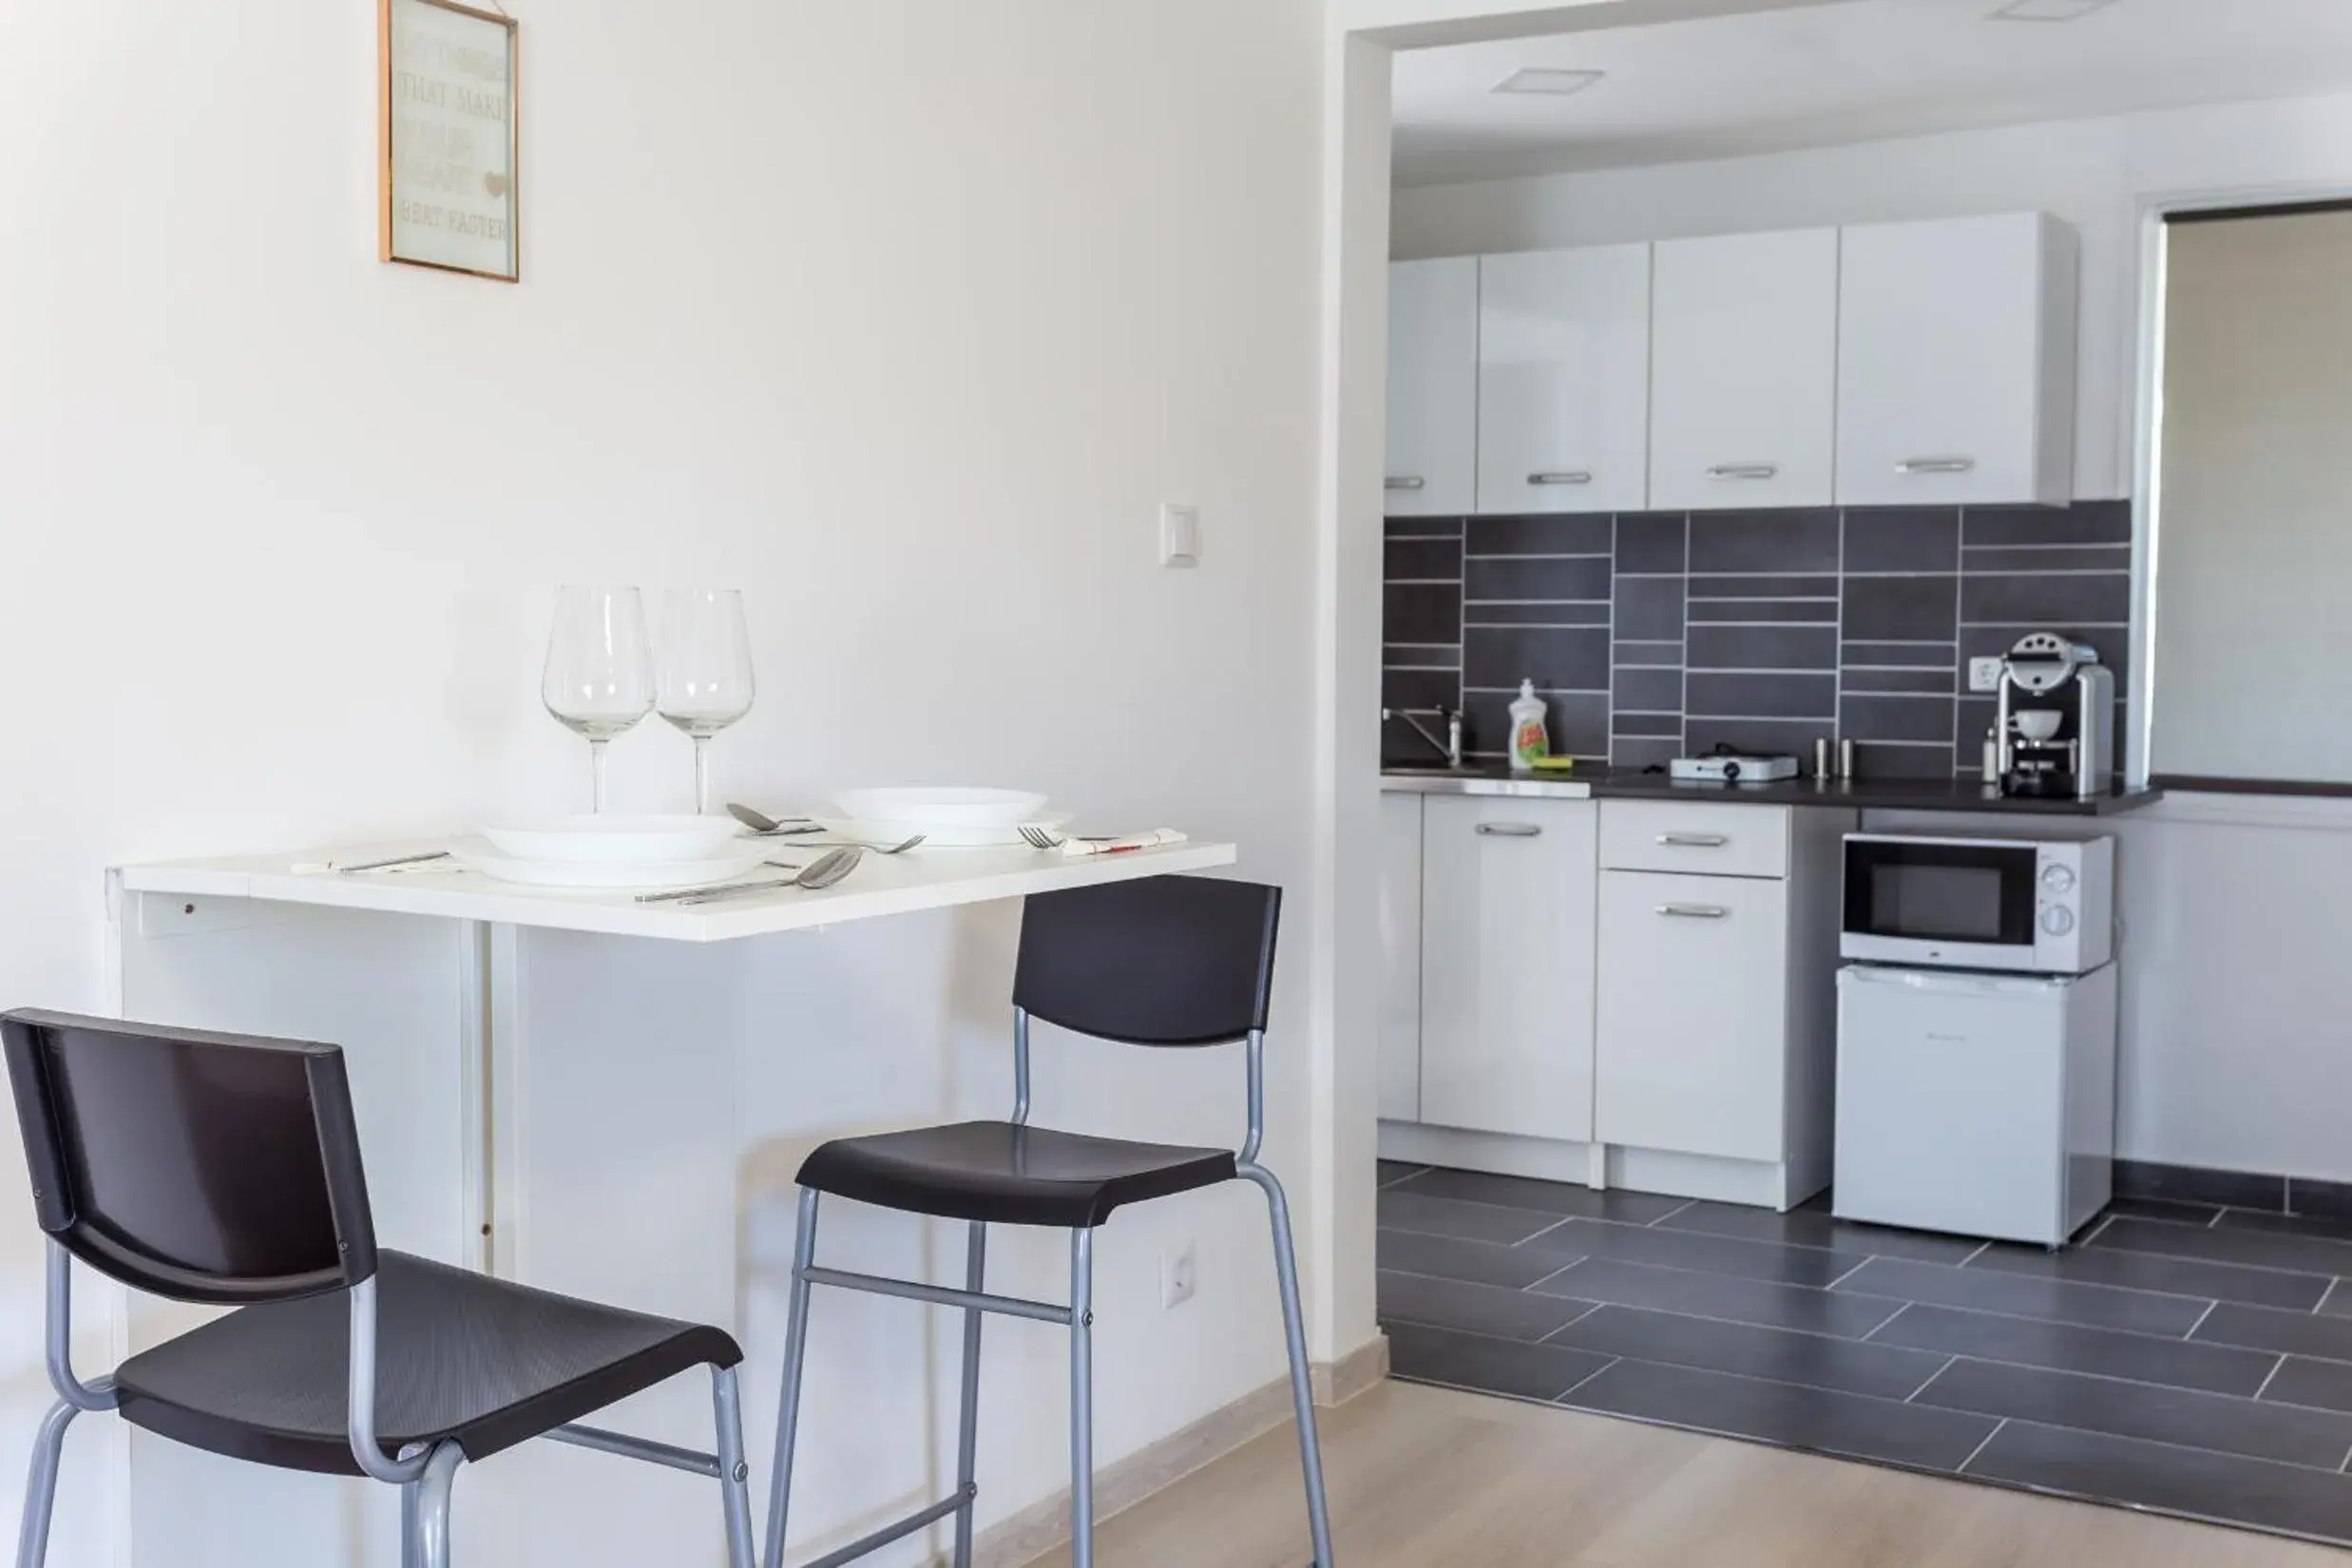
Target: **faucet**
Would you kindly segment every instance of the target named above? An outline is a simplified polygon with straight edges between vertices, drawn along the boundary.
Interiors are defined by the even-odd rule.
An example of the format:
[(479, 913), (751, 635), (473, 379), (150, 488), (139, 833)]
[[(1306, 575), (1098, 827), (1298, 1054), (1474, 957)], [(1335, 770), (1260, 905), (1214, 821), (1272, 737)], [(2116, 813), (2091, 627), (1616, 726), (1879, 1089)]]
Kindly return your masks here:
[[(1420, 711), (1382, 708), (1381, 713), (1384, 723), (1392, 718), (1401, 719), (1433, 750), (1444, 755), (1449, 768), (1463, 767), (1463, 727), (1462, 711), (1440, 704), (1432, 710)], [(1422, 722), (1421, 716), (1425, 712), (1446, 722), (1446, 738), (1441, 741), (1433, 731)]]

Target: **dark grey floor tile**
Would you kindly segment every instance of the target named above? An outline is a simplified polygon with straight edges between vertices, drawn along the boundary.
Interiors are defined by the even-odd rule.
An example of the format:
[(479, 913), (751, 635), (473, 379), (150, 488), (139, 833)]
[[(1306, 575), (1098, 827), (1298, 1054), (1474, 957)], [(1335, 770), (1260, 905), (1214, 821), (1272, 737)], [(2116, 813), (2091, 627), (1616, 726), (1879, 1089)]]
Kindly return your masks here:
[(1982, 1359), (2091, 1373), (2172, 1386), (2251, 1397), (2275, 1367), (2276, 1357), (2260, 1351), (1924, 1305), (1912, 1305), (1870, 1337), (1871, 1341)]
[(2352, 1364), (2291, 1356), (2285, 1357), (2278, 1370), (2262, 1391), (2261, 1400), (2352, 1412)]
[(2087, 1245), (2095, 1249), (2125, 1249), (2248, 1267), (2266, 1268), (2327, 1277), (2352, 1272), (2352, 1244), (2305, 1234), (2293, 1234), (2223, 1224), (2202, 1230), (2128, 1216), (2118, 1218), (2102, 1228)]
[(2002, 1426), (1963, 1473), (2070, 1495), (2122, 1502), (2200, 1518), (2340, 1539), (2352, 1538), (2352, 1479), (2329, 1472), (2113, 1436), (2013, 1421)]
[(1382, 1159), (1377, 1162), (1377, 1178), (1379, 1186), (1386, 1187), (1429, 1168), (1416, 1163)]
[(1858, 1258), (1820, 1250), (1681, 1231), (1579, 1219), (1568, 1223), (1574, 1236), (1562, 1237), (1561, 1246), (1592, 1257), (1606, 1257), (1719, 1275), (1824, 1288), (1858, 1265)]
[(1658, 1222), (1659, 1229), (1677, 1229), (1832, 1251), (1852, 1257), (1874, 1256), (1903, 1257), (1958, 1265), (1980, 1249), (1975, 1241), (1836, 1220), (1827, 1213), (1809, 1207), (1785, 1214), (1741, 1205), (1700, 1200)]
[(1440, 1168), (1428, 1169), (1403, 1184), (1406, 1190), (1429, 1195), (1530, 1210), (1559, 1215), (1612, 1219), (1635, 1224), (1648, 1224), (1687, 1206), (1686, 1199), (1620, 1191), (1596, 1191), (1588, 1187), (1522, 1177)]
[(1384, 1230), (1407, 1231), (1514, 1246), (1561, 1223), (1558, 1215), (1428, 1195), (1409, 1189), (1380, 1191), (1376, 1200), (1377, 1224)]
[(2198, 1341), (2298, 1354), (2352, 1363), (2352, 1319), (2322, 1314), (2284, 1311), (2223, 1302), (2198, 1326), (2192, 1338)]
[(2108, 1212), (2113, 1215), (2158, 1220), (2194, 1226), (2209, 1226), (2224, 1212), (2219, 1206), (2174, 1199), (2118, 1196), (2110, 1205)]
[(2323, 1298), (2332, 1281), (2326, 1278), (2117, 1248), (2083, 1247), (2054, 1254), (2040, 1248), (1998, 1244), (1987, 1249), (1967, 1267), (2015, 1274), (2307, 1311)]
[(1520, 1290), (1558, 1272), (1575, 1259), (1547, 1252), (1538, 1245), (1515, 1248), (1486, 1242), (1397, 1231), (1380, 1231), (1376, 1238), (1376, 1264), (1381, 1269)]
[(2114, 1186), (2118, 1195), (2159, 1198), (2284, 1212), (2285, 1205), (2285, 1177), (2157, 1163), (2118, 1159), (2114, 1166)]
[(1592, 1379), (1564, 1402), (1576, 1408), (1628, 1416), (1705, 1431), (1749, 1438), (1795, 1448), (1945, 1471), (1955, 1470), (1994, 1430), (1996, 1421), (1964, 1413), (1786, 1385), (1713, 1371), (1625, 1360)]
[(2319, 1313), (2332, 1317), (2352, 1318), (2352, 1284), (2341, 1279), (2332, 1284), (2328, 1293), (2315, 1310)]
[(2208, 1449), (2260, 1459), (2335, 1469), (2352, 1453), (2352, 1417), (2321, 1410), (2266, 1405), (2246, 1399), (2039, 1368), (1962, 1359), (1939, 1373), (1917, 1396), (1916, 1403)]
[(1493, 1286), (1385, 1271), (1377, 1275), (1377, 1316), (1383, 1324), (1407, 1323), (1532, 1342), (1541, 1340), (1591, 1310), (1588, 1303)]
[(1739, 1279), (1606, 1258), (1591, 1258), (1542, 1283), (1543, 1291), (1586, 1300), (1857, 1339), (1866, 1336), (1899, 1308), (1898, 1303), (1765, 1281)]
[(1555, 1400), (1608, 1365), (1610, 1358), (1562, 1348), (1518, 1342), (1399, 1322), (1388, 1329), (1391, 1370), (1396, 1377), (1538, 1400)]
[(1705, 1368), (1806, 1386), (1900, 1400), (1909, 1396), (1950, 1359), (1939, 1354), (1739, 1323), (1731, 1323), (1617, 1306), (1603, 1306), (1555, 1332), (1547, 1342), (1642, 1361)]
[(2287, 1209), (2298, 1216), (2352, 1225), (2352, 1183), (2291, 1176), (2287, 1183)]
[(2206, 1300), (1990, 1271), (1964, 1270), (1898, 1259), (1873, 1259), (1840, 1282), (1837, 1291), (2151, 1334), (2183, 1336), (2193, 1327), (2210, 1304)]
[(2217, 1229), (2257, 1232), (2352, 1244), (2352, 1220), (2327, 1215), (2289, 1214), (2252, 1210), (2224, 1209), (2216, 1222)]

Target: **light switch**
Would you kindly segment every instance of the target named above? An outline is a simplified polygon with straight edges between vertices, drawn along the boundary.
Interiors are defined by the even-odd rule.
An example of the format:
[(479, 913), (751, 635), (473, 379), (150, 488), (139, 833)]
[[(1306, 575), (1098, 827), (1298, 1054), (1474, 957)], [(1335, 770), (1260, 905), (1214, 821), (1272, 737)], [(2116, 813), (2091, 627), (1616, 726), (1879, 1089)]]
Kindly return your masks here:
[(1162, 504), (1159, 513), (1160, 564), (1166, 567), (1193, 567), (1198, 564), (1200, 550), (1198, 508), (1195, 507), (1173, 504)]
[(2004, 660), (1998, 657), (1979, 657), (1969, 660), (1970, 691), (1978, 693), (1996, 692), (2000, 688)]

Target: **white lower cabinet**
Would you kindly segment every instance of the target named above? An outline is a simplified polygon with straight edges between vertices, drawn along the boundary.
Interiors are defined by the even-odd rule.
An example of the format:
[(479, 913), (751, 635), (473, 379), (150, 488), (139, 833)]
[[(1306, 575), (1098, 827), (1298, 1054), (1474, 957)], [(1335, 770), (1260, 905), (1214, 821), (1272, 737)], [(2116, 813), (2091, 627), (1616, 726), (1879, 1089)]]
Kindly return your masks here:
[(1612, 870), (1601, 874), (1598, 907), (1600, 981), (1597, 1014), (1596, 1135), (1604, 1143), (1760, 1161), (1778, 1161), (1783, 1154), (1788, 917), (1788, 885), (1784, 880)]
[(1423, 928), (1423, 797), (1417, 794), (1384, 794), (1381, 804), (1381, 854), (1378, 890), (1381, 948), (1378, 1095), (1378, 1117), (1389, 1120), (1420, 1120), (1422, 1032), (1421, 962)]
[(1595, 910), (1598, 811), (1591, 800), (1429, 796), (1423, 809), (1420, 1075), (1420, 1120), (1442, 1127), (1582, 1143), (1593, 1138)]

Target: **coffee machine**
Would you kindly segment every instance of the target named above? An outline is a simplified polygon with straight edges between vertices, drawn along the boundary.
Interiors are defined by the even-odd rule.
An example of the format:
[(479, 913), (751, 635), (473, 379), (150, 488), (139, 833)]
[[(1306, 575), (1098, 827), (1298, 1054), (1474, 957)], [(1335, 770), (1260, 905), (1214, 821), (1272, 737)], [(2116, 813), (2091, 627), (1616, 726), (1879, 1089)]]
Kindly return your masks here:
[(2006, 793), (2022, 795), (2093, 797), (2109, 790), (2115, 773), (2114, 679), (2093, 647), (2055, 633), (2036, 632), (2017, 640), (2002, 660), (1997, 726), (2001, 787)]

